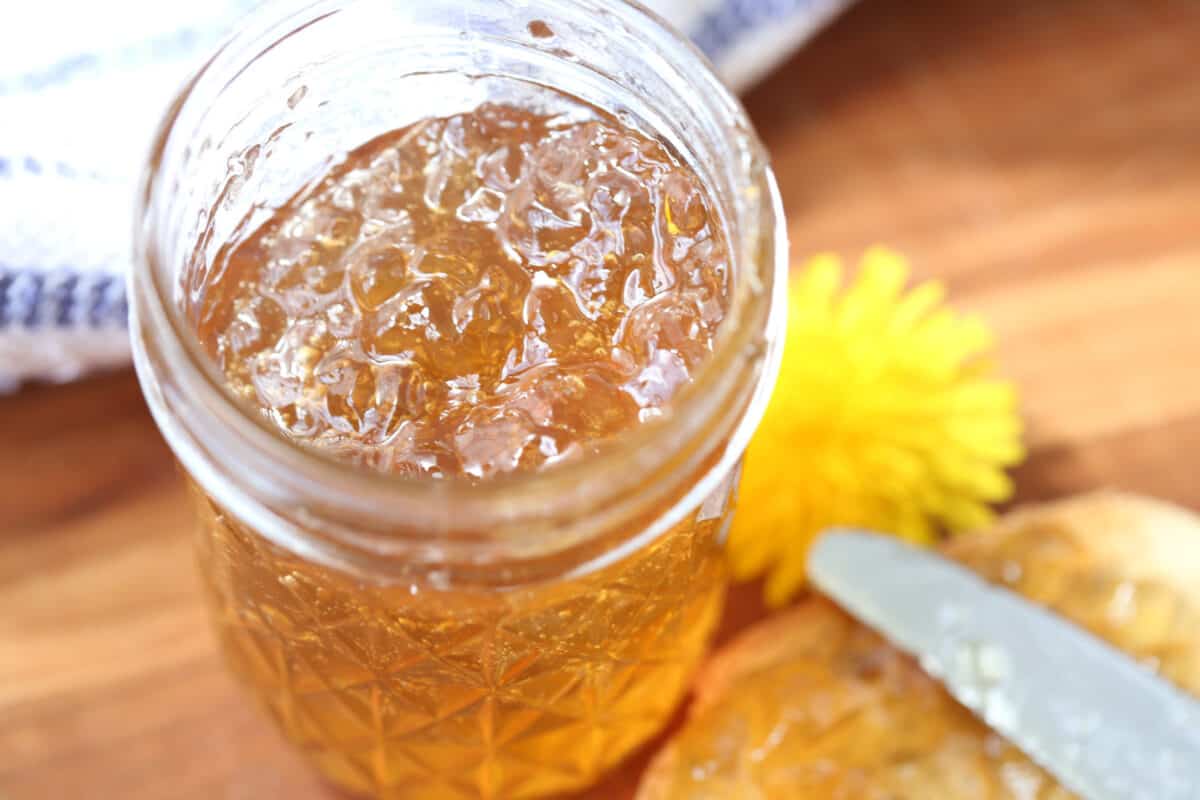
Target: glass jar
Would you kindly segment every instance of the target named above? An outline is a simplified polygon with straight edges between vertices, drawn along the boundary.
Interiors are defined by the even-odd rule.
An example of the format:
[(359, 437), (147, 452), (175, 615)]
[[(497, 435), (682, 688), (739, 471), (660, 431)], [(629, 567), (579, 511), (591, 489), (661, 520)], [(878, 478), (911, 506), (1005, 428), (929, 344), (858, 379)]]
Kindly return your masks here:
[[(188, 85), (169, 111), (154, 147), (141, 200), (135, 269), (130, 284), (135, 361), (149, 407), (191, 482), (197, 511), (199, 563), (219, 638), (230, 663), (284, 732), (328, 778), (349, 789), (381, 797), (538, 797), (585, 787), (662, 727), (680, 700), (720, 613), (726, 580), (721, 551), (742, 452), (763, 410), (777, 371), (785, 308), (786, 243), (780, 203), (764, 153), (740, 108), (693, 47), (640, 7), (601, 0), (323, 0), (269, 5), (249, 17)], [(390, 477), (353, 468), (291, 443), (231, 392), (195, 337), (192, 313), (218, 247), (252, 230), (289, 196), (327, 169), (335, 155), (420, 118), (463, 111), (497, 95), (517, 98), (532, 83), (577, 95), (670, 142), (707, 185), (731, 238), (733, 285), (729, 311), (710, 358), (664, 414), (615, 439), (592, 457), (478, 483)]]

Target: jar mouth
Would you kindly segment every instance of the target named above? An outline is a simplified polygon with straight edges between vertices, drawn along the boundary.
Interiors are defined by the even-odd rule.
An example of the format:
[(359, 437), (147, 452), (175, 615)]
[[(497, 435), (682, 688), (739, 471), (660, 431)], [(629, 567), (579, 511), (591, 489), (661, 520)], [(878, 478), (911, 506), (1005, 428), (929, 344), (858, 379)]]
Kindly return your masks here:
[[(258, 529), (287, 527), (293, 536), (299, 519), (305, 532), (323, 528), (334, 542), (384, 554), (414, 538), (437, 541), (452, 533), (474, 548), (488, 541), (533, 550), (546, 543), (533, 541), (547, 533), (534, 522), (565, 514), (596, 514), (598, 531), (634, 495), (668, 476), (686, 474), (698, 477), (671, 508), (681, 518), (717, 485), (739, 460), (764, 411), (780, 364), (786, 309), (787, 240), (780, 197), (764, 153), (740, 104), (719, 81), (699, 50), (650, 11), (633, 3), (604, 4), (599, 0), (547, 0), (541, 19), (556, 11), (605, 13), (647, 37), (657, 64), (699, 98), (724, 134), (725, 163), (732, 185), (730, 228), (733, 286), (729, 311), (718, 331), (712, 351), (668, 405), (665, 413), (601, 442), (593, 453), (533, 471), (499, 474), (481, 482), (459, 477), (399, 477), (356, 466), (286, 438), (268, 419), (232, 392), (216, 363), (203, 349), (182, 304), (174, 300), (173, 272), (157, 245), (164, 231), (153, 207), (160, 192), (169, 191), (160, 174), (177, 121), (198, 85), (221, 78), (213, 72), (227, 57), (253, 44), (249, 25), (228, 40), (185, 87), (165, 117), (155, 141), (139, 201), (136, 265), (130, 277), (135, 361), (152, 412), (182, 464), (212, 497)], [(306, 27), (328, 17), (322, 9), (337, 2), (316, 2), (284, 18), (256, 11), (268, 31), (286, 28), (302, 15)], [(670, 510), (649, 528), (665, 528), (677, 521)], [(162, 363), (177, 389), (165, 389)], [(349, 524), (329, 524), (334, 517), (349, 520)]]

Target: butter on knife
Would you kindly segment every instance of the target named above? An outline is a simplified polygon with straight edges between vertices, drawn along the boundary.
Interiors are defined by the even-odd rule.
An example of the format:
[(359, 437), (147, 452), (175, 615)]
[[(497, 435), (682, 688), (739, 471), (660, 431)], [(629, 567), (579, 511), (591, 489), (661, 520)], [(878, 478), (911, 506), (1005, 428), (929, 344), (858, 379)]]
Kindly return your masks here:
[(1112, 646), (1052, 612), (933, 553), (875, 534), (844, 531), (825, 534), (813, 549), (809, 561), (810, 578), (823, 593), (900, 648), (916, 656), (925, 671), (942, 681), (950, 693), (1069, 787), (1091, 800), (1195, 800), (1200, 797), (1200, 704)]

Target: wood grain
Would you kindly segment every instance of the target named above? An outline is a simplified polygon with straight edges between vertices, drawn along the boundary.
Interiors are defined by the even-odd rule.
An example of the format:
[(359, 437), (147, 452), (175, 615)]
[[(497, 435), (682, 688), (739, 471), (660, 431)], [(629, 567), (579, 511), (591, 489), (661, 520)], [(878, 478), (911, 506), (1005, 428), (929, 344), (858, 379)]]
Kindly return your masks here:
[[(1200, 5), (1186, 0), (865, 0), (746, 99), (776, 161), (797, 256), (828, 249), (852, 256), (871, 243), (886, 242), (909, 254), (922, 277), (944, 278), (957, 305), (986, 314), (999, 333), (1001, 364), (1021, 385), (1034, 455), (1017, 473), (1021, 498), (1039, 499), (1103, 485), (1119, 486), (1200, 508), (1200, 165)], [(335, 797), (285, 748), (222, 671), (200, 605), (187, 542), (189, 516), (171, 458), (149, 419), (131, 374), (119, 373), (67, 387), (36, 387), (0, 402), (0, 797), (9, 800), (84, 798), (328, 800)], [(735, 590), (723, 636), (761, 615), (754, 587)], [(636, 761), (589, 797), (627, 798), (638, 774)]]

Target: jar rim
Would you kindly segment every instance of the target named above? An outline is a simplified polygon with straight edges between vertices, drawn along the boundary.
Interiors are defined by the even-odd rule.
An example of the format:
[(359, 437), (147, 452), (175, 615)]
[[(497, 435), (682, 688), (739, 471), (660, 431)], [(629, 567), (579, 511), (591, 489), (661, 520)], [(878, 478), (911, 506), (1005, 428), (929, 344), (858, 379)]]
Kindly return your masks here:
[[(594, 453), (535, 471), (501, 474), (480, 482), (461, 478), (403, 478), (358, 467), (284, 437), (268, 420), (235, 395), (203, 349), (180, 304), (172, 301), (172, 289), (154, 244), (157, 231), (151, 210), (159, 185), (155, 179), (175, 123), (197, 84), (207, 78), (221, 55), (245, 44), (257, 28), (246, 24), (233, 34), (183, 89), (159, 128), (141, 191), (135, 265), (130, 277), (136, 364), (151, 409), (177, 456), (208, 492), (258, 527), (282, 526), (297, 531), (276, 502), (274, 510), (250, 507), (262, 503), (261, 492), (302, 493), (306, 502), (292, 510), (321, 516), (323, 508), (374, 520), (377, 525), (344, 527), (334, 533), (331, 546), (351, 546), (386, 554), (390, 545), (413, 543), (395, 535), (398, 530), (457, 531), (465, 520), (477, 534), (473, 548), (494, 538), (513, 545), (527, 522), (556, 505), (569, 505), (591, 486), (598, 509), (644, 487), (648, 476), (688, 468), (701, 476), (677, 504), (681, 517), (720, 482), (740, 458), (766, 406), (779, 367), (786, 303), (787, 241), (781, 199), (766, 157), (742, 106), (720, 82), (699, 49), (650, 10), (636, 3), (603, 4), (601, 0), (546, 0), (545, 6), (582, 13), (602, 9), (651, 39), (657, 59), (679, 73), (727, 134), (745, 213), (755, 215), (752, 235), (731, 242), (734, 283), (729, 312), (719, 329), (711, 352), (671, 401), (665, 414), (605, 440)], [(241, 486), (218, 473), (212, 452), (206, 459), (191, 451), (207, 447), (194, 427), (205, 413), (218, 416), (224, 457), (248, 461), (245, 472), (266, 469), (272, 464), (282, 471), (272, 476), (255, 474), (256, 484)], [(148, 326), (167, 335), (158, 344), (192, 409), (188, 422), (173, 419), (140, 328)], [(719, 453), (710, 458), (682, 447), (726, 413), (740, 415)], [(279, 16), (272, 4), (256, 12), (259, 27), (275, 29), (301, 14), (319, 20), (324, 6), (355, 4), (370, 0), (324, 0), (313, 3), (294, 2), (291, 16)], [(747, 364), (758, 365), (755, 383), (741, 409), (727, 407), (736, 395)], [(673, 525), (669, 512), (651, 528)]]

